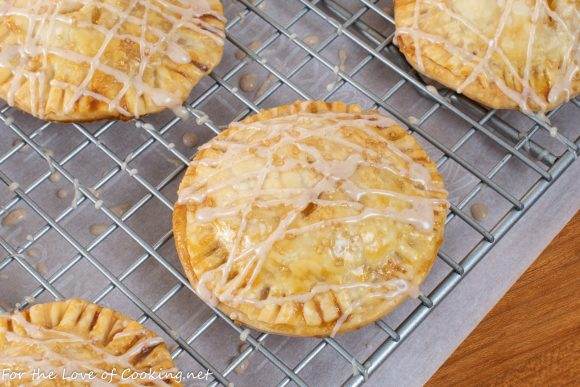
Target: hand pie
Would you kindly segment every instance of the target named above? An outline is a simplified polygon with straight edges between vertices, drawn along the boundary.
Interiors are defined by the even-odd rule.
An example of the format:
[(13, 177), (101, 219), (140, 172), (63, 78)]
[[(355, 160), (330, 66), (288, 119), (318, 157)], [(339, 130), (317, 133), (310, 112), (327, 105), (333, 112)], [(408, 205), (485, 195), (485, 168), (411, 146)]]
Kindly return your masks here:
[(417, 290), (433, 263), (442, 240), (447, 204), (443, 182), (433, 163), (411, 135), (389, 118), (373, 111), (362, 111), (360, 107), (339, 102), (297, 102), (293, 104), (263, 111), (240, 122), (231, 124), (228, 129), (203, 146), (192, 162), (180, 186), (173, 220), (176, 246), (187, 275), (201, 297), (217, 306), (234, 319), (258, 330), (297, 336), (326, 336), (355, 329), (380, 318)]
[[(0, 375), (0, 384), (4, 386), (18, 386), (38, 384), (43, 386), (102, 385), (167, 385), (175, 386), (182, 385), (175, 380), (176, 372), (171, 357), (162, 339), (138, 323), (115, 311), (78, 299), (35, 305), (26, 310), (8, 315), (0, 315), (0, 369), (11, 371)], [(92, 370), (94, 376), (91, 383), (87, 379)], [(55, 373), (53, 379), (49, 375), (50, 371)]]
[(178, 108), (188, 96), (193, 86), (219, 63), (223, 52), (224, 24), (223, 9), (219, 0), (153, 0), (149, 1), (127, 0), (82, 0), (60, 1), (0, 0), (0, 97), (12, 105), (43, 119), (59, 121), (87, 121), (108, 118), (127, 119), (159, 111), (165, 108)]
[(580, 89), (578, 38), (578, 0), (501, 0), (395, 0), (396, 43), (411, 65), (419, 72), (491, 108), (518, 108), (524, 112), (535, 112), (544, 113), (575, 97)]

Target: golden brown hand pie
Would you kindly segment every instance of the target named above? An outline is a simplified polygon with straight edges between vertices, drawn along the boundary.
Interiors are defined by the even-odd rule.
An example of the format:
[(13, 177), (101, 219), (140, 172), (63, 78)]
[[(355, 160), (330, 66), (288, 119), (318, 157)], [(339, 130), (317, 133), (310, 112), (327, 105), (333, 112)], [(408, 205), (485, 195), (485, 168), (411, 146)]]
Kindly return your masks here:
[[(8, 315), (0, 315), (0, 386), (22, 386), (26, 385), (59, 386), (111, 385), (181, 385), (174, 379), (177, 373), (169, 353), (162, 339), (138, 323), (113, 310), (96, 305), (82, 300), (73, 299), (64, 301), (35, 305), (26, 310)], [(89, 380), (91, 370), (95, 378)], [(54, 377), (49, 376), (54, 371)]]
[(576, 96), (580, 91), (579, 53), (578, 48), (579, 2), (575, 0), (445, 0), (395, 0), (396, 43), (409, 62), (416, 70), (441, 83), (491, 108), (518, 108), (525, 112), (546, 112)]
[(224, 22), (222, 4), (217, 0), (73, 0), (62, 1), (0, 0), (0, 97), (9, 103), (42, 119), (62, 121), (83, 121), (111, 118), (126, 119), (181, 106), (195, 84), (219, 63), (223, 52)]
[(434, 165), (412, 136), (390, 119), (373, 111), (365, 112), (360, 107), (339, 102), (297, 102), (293, 104), (263, 111), (231, 126), (201, 148), (188, 169), (179, 189), (179, 195), (174, 214), (174, 233), (178, 252), (188, 277), (202, 298), (218, 307), (236, 320), (260, 330), (296, 336), (324, 336), (351, 330), (377, 320), (410, 295), (415, 293), (430, 269), (442, 240), (447, 204), (443, 182)]

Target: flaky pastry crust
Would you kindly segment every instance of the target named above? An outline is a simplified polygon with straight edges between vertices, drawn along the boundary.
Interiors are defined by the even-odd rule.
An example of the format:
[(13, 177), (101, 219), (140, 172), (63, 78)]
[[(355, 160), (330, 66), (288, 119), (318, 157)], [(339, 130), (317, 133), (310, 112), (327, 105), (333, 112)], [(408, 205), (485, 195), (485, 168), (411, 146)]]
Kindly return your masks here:
[[(7, 315), (0, 315), (0, 369), (11, 371), (0, 375), (0, 384), (7, 387), (28, 385), (59, 386), (116, 385), (122, 386), (137, 385), (161, 385), (178, 386), (182, 384), (175, 380), (176, 370), (166, 346), (158, 336), (138, 323), (116, 311), (79, 299), (69, 300), (35, 305), (25, 310)], [(150, 371), (159, 371), (173, 374), (156, 374)], [(94, 372), (95, 378), (90, 380), (90, 371)]]
[(266, 110), (233, 124), (204, 146), (194, 158), (181, 183), (173, 218), (176, 247), (187, 276), (203, 299), (216, 305), (235, 320), (262, 331), (298, 336), (327, 336), (352, 330), (378, 320), (410, 295), (414, 295), (433, 263), (443, 238), (444, 221), (448, 207), (442, 179), (425, 152), (411, 135), (389, 118), (374, 111), (365, 112), (357, 105), (313, 101), (296, 103)]
[(504, 0), (395, 0), (395, 19), (397, 28), (395, 42), (408, 61), (416, 70), (486, 106), (498, 109), (516, 108), (526, 112), (544, 113), (575, 97), (580, 92), (580, 82), (578, 41), (579, 37), (578, 22), (579, 3), (574, 0)]
[(0, 0), (0, 97), (12, 105), (43, 119), (59, 121), (88, 121), (109, 118), (127, 119), (159, 111), (165, 108), (178, 108), (188, 96), (193, 86), (220, 62), (223, 50), (224, 26), (223, 8), (219, 0), (84, 0), (62, 1)]

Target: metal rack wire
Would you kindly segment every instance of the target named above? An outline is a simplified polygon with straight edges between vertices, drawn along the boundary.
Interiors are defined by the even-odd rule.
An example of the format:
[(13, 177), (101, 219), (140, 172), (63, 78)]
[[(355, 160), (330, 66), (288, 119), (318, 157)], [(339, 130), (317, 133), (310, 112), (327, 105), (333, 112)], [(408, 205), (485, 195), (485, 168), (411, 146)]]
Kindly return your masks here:
[[(435, 92), (401, 59), (392, 43), (394, 27), (391, 2), (374, 0), (296, 0), (284, 2), (287, 12), (284, 18), (272, 10), (276, 1), (224, 1), (228, 16), (227, 49), (244, 53), (238, 61), (227, 61), (196, 89), (186, 107), (196, 123), (166, 113), (130, 123), (107, 122), (94, 125), (62, 125), (33, 121), (8, 106), (0, 107), (2, 142), (17, 140), (0, 146), (0, 179), (4, 184), (2, 218), (16, 208), (27, 208), (34, 216), (22, 239), (23, 231), (0, 234), (0, 245), (4, 250), (0, 263), (0, 274), (18, 272), (28, 279), (26, 286), (11, 291), (10, 299), (21, 297), (17, 307), (23, 307), (36, 300), (64, 298), (89, 294), (92, 301), (108, 303), (113, 295), (123, 298), (130, 313), (137, 315), (140, 322), (153, 324), (174, 347), (171, 355), (187, 364), (193, 362), (213, 373), (212, 385), (228, 385), (236, 376), (235, 371), (254, 353), (260, 354), (263, 366), (254, 368), (255, 374), (275, 368), (280, 375), (278, 385), (307, 385), (308, 368), (330, 350), (330, 356), (352, 366), (353, 371), (339, 376), (344, 385), (360, 385), (368, 379), (397, 347), (446, 296), (572, 163), (578, 155), (578, 128), (574, 126), (552, 138), (543, 135), (549, 127), (542, 119), (513, 112), (507, 117), (501, 112), (485, 109), (445, 89)], [(231, 339), (244, 331), (218, 310), (205, 306), (206, 315), (184, 331), (163, 312), (178, 297), (191, 297), (192, 290), (173, 254), (170, 220), (175, 187), (193, 152), (174, 144), (185, 127), (194, 126), (201, 141), (206, 140), (220, 131), (219, 116), (208, 111), (210, 120), (206, 120), (204, 111), (216, 101), (226, 101), (233, 106), (231, 119), (239, 119), (263, 107), (300, 98), (339, 99), (345, 87), (368, 106), (385, 110), (402, 122), (436, 155), (438, 167), (442, 169), (452, 163), (462, 169), (472, 182), (451, 205), (447, 238), (451, 240), (457, 235), (455, 223), (475, 234), (467, 252), (452, 253), (443, 248), (438, 257), (442, 273), (396, 321), (380, 320), (374, 328), (383, 336), (373, 336), (371, 350), (362, 354), (346, 340), (330, 338), (310, 341), (298, 349), (302, 356), (290, 358), (284, 357), (281, 345), (268, 344), (277, 338), (263, 333), (252, 333), (237, 354), (222, 361), (199, 349), (214, 329)], [(68, 249), (69, 254), (48, 273), (37, 266), (27, 253), (52, 234)], [(132, 287), (131, 278), (150, 266), (162, 271), (173, 283), (152, 300), (147, 293)], [(55, 170), (68, 186), (78, 185), (78, 194), (70, 205), (54, 209), (43, 192)], [(494, 219), (484, 222), (474, 219), (465, 208), (486, 191), (502, 202), (504, 211)], [(133, 184), (141, 194), (125, 211), (120, 213), (98, 192), (105, 190), (111, 193), (122, 184)], [(500, 156), (485, 170), (463, 152), (477, 137), (491, 144)], [(65, 287), (79, 266), (104, 279), (105, 287), (89, 292), (77, 287), (81, 295)], [(271, 80), (254, 96), (239, 90), (234, 81), (251, 66)], [(452, 142), (442, 141), (428, 127), (439, 113), (462, 124), (461, 132)], [(121, 269), (112, 266), (99, 251), (117, 238), (124, 238), (139, 248), (126, 250), (119, 259), (131, 264)], [(73, 219), (81, 212), (86, 216), (104, 218), (109, 224), (98, 236), (89, 238), (77, 234)], [(325, 89), (312, 91), (300, 83), (300, 76), (313, 65), (333, 79)], [(281, 42), (290, 45), (298, 60), (285, 69), (268, 59), (268, 50)], [(339, 67), (331, 48), (339, 42), (352, 46), (361, 54), (356, 64), (348, 69)], [(364, 73), (372, 66), (387, 74), (392, 83), (378, 93), (364, 82)], [(415, 106), (419, 117), (413, 119), (395, 101), (404, 90), (415, 93), (423, 104)], [(142, 212), (159, 214), (164, 226), (152, 239), (139, 224)], [(314, 44), (305, 42), (301, 25), (312, 19), (326, 30), (325, 38)], [(249, 18), (267, 32), (267, 37), (253, 48), (242, 27)], [(79, 140), (57, 156), (45, 148), (50, 141), (61, 141), (65, 132)], [(523, 172), (530, 177), (525, 188), (515, 192), (501, 177)], [(155, 179), (149, 178), (148, 169), (154, 168), (147, 158), (160, 154), (171, 161)], [(138, 134), (130, 146), (131, 151), (116, 146), (123, 129)], [(556, 120), (562, 110), (578, 115), (580, 103), (575, 100), (549, 114), (549, 118)], [(95, 162), (86, 160), (89, 151), (102, 157), (102, 163)], [(98, 179), (83, 183), (97, 166), (100, 172)], [(27, 148), (29, 167), (21, 168), (20, 160)], [(0, 294), (9, 294), (1, 285), (6, 279), (0, 278)], [(50, 261), (57, 252), (50, 251), (46, 260)]]

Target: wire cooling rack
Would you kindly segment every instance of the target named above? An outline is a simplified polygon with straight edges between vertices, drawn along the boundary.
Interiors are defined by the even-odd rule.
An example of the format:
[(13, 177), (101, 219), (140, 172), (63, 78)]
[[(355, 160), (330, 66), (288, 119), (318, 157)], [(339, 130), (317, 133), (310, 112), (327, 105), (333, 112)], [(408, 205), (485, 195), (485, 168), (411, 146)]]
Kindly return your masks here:
[[(371, 0), (317, 0), (263, 1), (224, 1), (228, 21), (225, 58), (219, 68), (196, 87), (186, 105), (190, 119), (167, 112), (126, 123), (112, 121), (89, 124), (58, 124), (39, 121), (7, 106), (0, 104), (0, 180), (4, 183), (0, 190), (2, 226), (0, 232), (0, 312), (34, 303), (78, 296), (125, 311), (161, 334), (170, 346), (177, 365), (185, 370), (208, 369), (214, 374), (210, 385), (302, 385), (361, 385), (485, 255), (577, 157), (580, 111), (577, 99), (549, 113), (549, 120), (560, 129), (555, 138), (548, 135), (549, 126), (543, 120), (517, 112), (490, 111), (419, 76), (406, 64), (392, 43), (394, 28), (392, 2)], [(389, 317), (352, 334), (326, 339), (298, 339), (251, 332), (246, 339), (244, 330), (219, 311), (206, 306), (193, 294), (174, 252), (170, 219), (177, 185), (194, 151), (193, 136), (200, 146), (228, 124), (262, 108), (307, 98), (344, 100), (387, 111), (410, 128), (438, 164), (451, 194), (451, 209), (447, 221), (446, 241), (418, 299), (410, 300)], [(469, 209), (474, 203), (488, 205), (487, 218)], [(188, 144), (181, 137), (190, 132)]]

